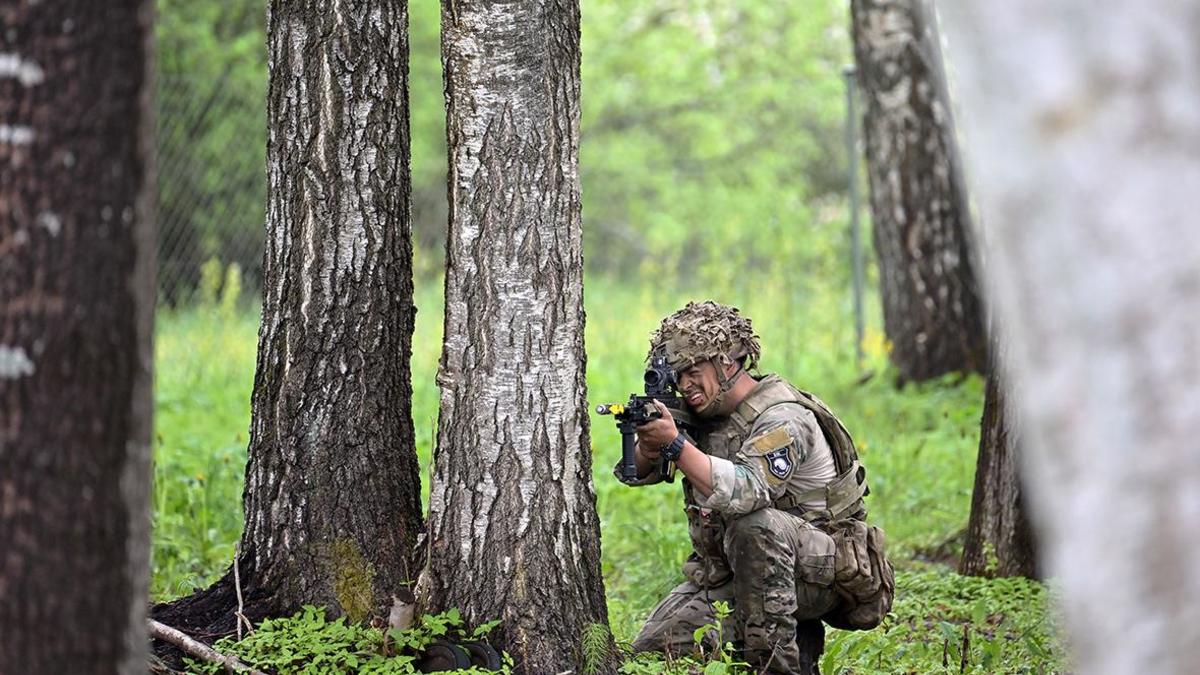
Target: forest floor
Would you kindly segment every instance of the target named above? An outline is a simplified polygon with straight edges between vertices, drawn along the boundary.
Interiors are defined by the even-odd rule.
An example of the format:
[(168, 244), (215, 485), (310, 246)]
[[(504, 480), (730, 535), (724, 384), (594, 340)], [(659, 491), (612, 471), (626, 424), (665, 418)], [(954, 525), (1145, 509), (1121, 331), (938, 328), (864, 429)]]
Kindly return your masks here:
[[(868, 328), (865, 363), (855, 364), (852, 332), (843, 307), (796, 305), (788, 300), (789, 313), (783, 321), (755, 321), (764, 346), (763, 370), (779, 373), (827, 401), (852, 432), (870, 476), (869, 519), (887, 532), (889, 553), (897, 568), (897, 594), (893, 612), (880, 628), (865, 632), (828, 631), (822, 673), (1048, 673), (1066, 670), (1046, 585), (1024, 579), (965, 578), (953, 572), (969, 512), (983, 395), (980, 377), (952, 377), (896, 389), (887, 362), (887, 345), (876, 328)], [(152, 595), (159, 601), (181, 596), (215, 581), (228, 569), (241, 528), (241, 496), (259, 317), (242, 299), (212, 297), (191, 310), (160, 310), (156, 334), (156, 421)], [(656, 601), (681, 580), (680, 565), (689, 548), (678, 488), (669, 486), (630, 490), (613, 479), (610, 469), (619, 455), (620, 440), (610, 418), (593, 417), (591, 436), (611, 629), (618, 642), (629, 642)], [(589, 283), (587, 329), (589, 404), (623, 400), (640, 385), (646, 338), (662, 316), (682, 305), (686, 297), (623, 291), (615, 285)], [(413, 413), (421, 462), (427, 467), (436, 425), (438, 393), (434, 379), (441, 342), (440, 298), (432, 286), (418, 292), (418, 321), (413, 350)], [(742, 311), (752, 318), (768, 317), (786, 302), (767, 290), (741, 300)], [(662, 672), (661, 664), (629, 664), (628, 672)]]

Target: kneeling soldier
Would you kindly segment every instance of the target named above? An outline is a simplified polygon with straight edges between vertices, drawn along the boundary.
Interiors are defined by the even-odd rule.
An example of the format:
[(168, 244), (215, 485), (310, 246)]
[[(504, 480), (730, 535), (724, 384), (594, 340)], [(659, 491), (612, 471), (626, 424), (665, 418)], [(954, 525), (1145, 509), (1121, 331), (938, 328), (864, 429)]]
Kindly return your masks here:
[(637, 477), (630, 485), (645, 485), (661, 481), (659, 463), (671, 460), (684, 476), (683, 493), (693, 549), (683, 568), (686, 580), (659, 603), (634, 641), (635, 651), (692, 652), (694, 630), (715, 620), (711, 602), (722, 600), (733, 605), (734, 633), (740, 640), (745, 661), (771, 672), (815, 674), (823, 642), (822, 618), (846, 608), (846, 597), (835, 584), (837, 540), (822, 527), (831, 522), (865, 518), (865, 479), (846, 431), (821, 402), (775, 375), (752, 376), (761, 351), (749, 321), (734, 308), (710, 302), (692, 303), (665, 319), (651, 338), (650, 357), (665, 357), (675, 374), (677, 388), (688, 409), (701, 420), (691, 439), (678, 431), (670, 409), (656, 401), (661, 417), (637, 428)]

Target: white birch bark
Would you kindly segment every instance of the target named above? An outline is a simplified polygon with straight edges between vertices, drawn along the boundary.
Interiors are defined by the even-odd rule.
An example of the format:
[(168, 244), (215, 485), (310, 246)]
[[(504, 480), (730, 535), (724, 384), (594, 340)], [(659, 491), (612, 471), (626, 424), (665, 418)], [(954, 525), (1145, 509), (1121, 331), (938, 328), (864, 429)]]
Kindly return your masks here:
[(988, 283), (1012, 351), (1008, 365), (1023, 395), (1017, 400), (1029, 443), (1026, 464), (1047, 571), (1060, 585), (1076, 670), (1083, 673), (1193, 673), (1200, 658), (1200, 433), (1200, 231), (1194, 227), (1193, 203), (1200, 190), (1200, 9), (1188, 0), (1162, 0), (1101, 7), (1083, 0), (1011, 0), (1003, 3), (969, 0), (944, 6), (951, 60), (962, 92), (963, 123), (983, 219), (989, 223)]
[(474, 0), (444, 0), (442, 19), (448, 130), (450, 213), (447, 253), (445, 340), (439, 375), (441, 412), (430, 499), (430, 559), (421, 581), (421, 597), (435, 609), (458, 607), (470, 621), (504, 620), (496, 635), (524, 673), (560, 672), (577, 666), (577, 643), (588, 623), (607, 623), (599, 564), (599, 528), (592, 482), (585, 376), (582, 241), (579, 176), (579, 16), (577, 3), (530, 0), (502, 5)]

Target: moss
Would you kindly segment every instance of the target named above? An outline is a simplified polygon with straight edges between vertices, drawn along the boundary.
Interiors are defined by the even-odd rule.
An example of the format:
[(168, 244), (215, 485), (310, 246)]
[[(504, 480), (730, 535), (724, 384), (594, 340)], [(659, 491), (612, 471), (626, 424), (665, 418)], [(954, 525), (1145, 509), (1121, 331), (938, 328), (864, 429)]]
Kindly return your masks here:
[(329, 557), (334, 583), (334, 590), (338, 603), (350, 622), (357, 623), (365, 621), (371, 612), (373, 601), (373, 588), (374, 570), (371, 564), (365, 560), (357, 544), (350, 539), (339, 539), (330, 546)]

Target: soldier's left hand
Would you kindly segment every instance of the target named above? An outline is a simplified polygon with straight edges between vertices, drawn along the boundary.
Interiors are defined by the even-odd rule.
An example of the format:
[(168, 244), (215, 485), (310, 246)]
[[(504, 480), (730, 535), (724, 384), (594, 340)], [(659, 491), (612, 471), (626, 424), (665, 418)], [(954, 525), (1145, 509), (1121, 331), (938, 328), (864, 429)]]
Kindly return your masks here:
[(636, 428), (638, 440), (642, 447), (647, 448), (659, 449), (671, 443), (679, 433), (669, 409), (660, 401), (656, 400), (654, 402), (662, 417), (649, 422)]

